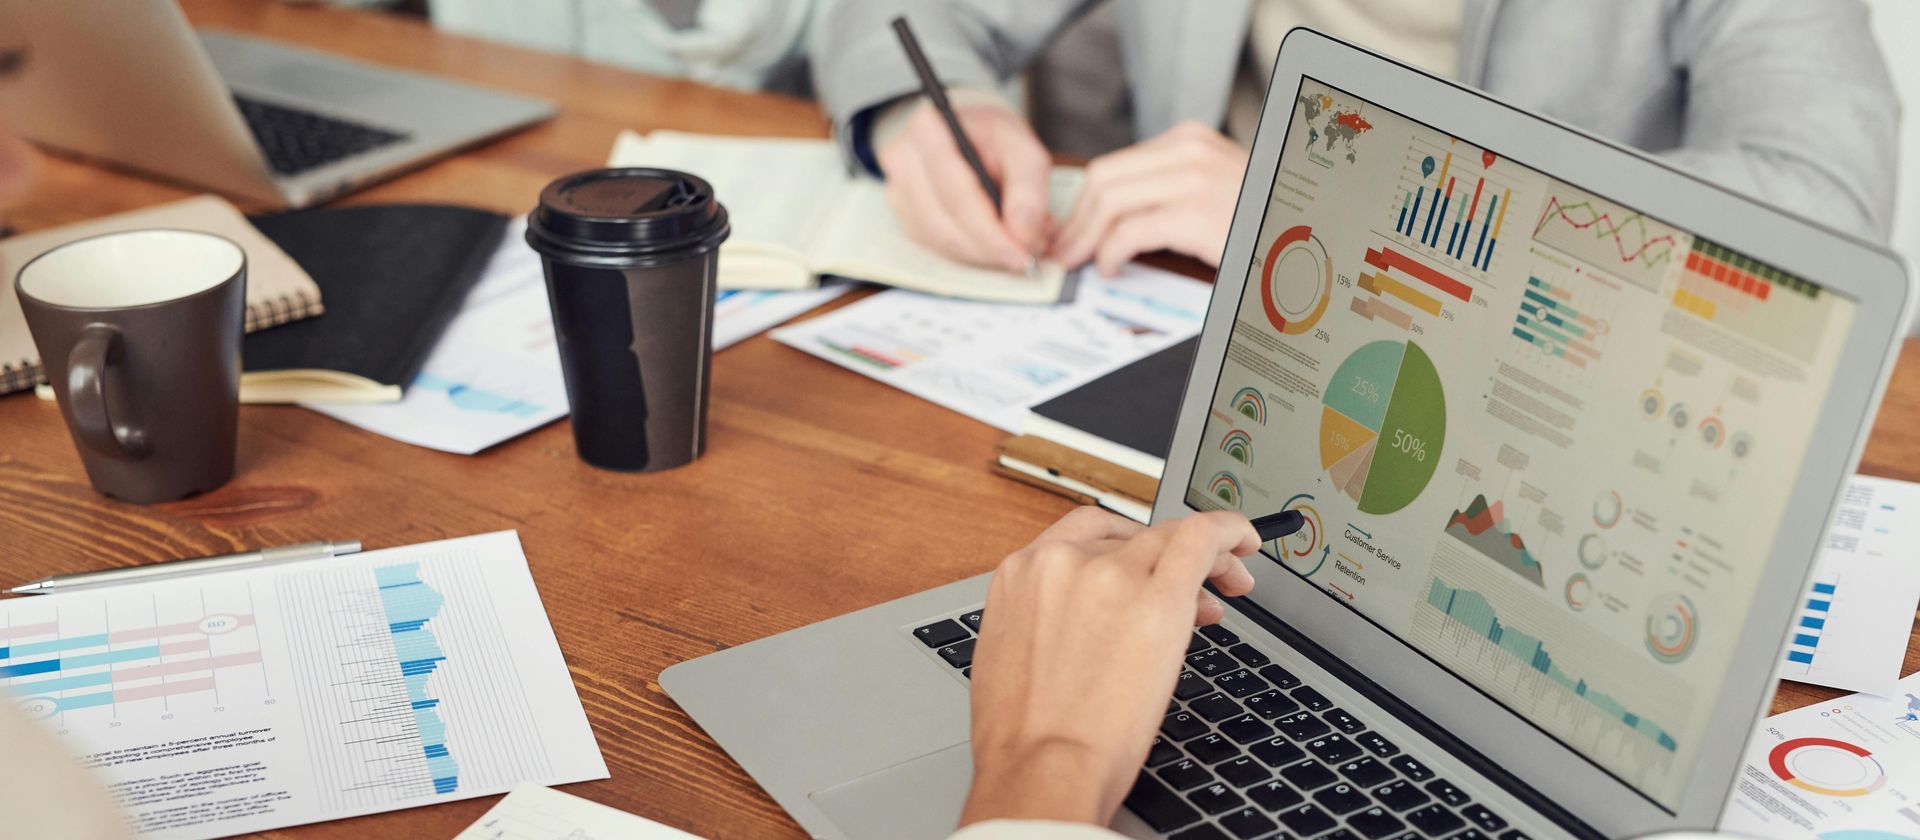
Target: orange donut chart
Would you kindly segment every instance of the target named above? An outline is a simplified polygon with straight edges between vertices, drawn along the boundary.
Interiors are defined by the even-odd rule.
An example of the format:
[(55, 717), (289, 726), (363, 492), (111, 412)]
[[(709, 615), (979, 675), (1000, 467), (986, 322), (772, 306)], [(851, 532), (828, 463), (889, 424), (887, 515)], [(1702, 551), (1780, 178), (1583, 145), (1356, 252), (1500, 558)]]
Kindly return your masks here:
[[(1844, 741), (1818, 737), (1805, 737), (1787, 740), (1775, 746), (1770, 752), (1768, 758), (1769, 769), (1781, 780), (1809, 792), (1834, 797), (1854, 797), (1869, 794), (1883, 786), (1887, 780), (1884, 769), (1867, 749)], [(1796, 758), (1815, 758), (1820, 753), (1836, 753), (1854, 757), (1846, 763), (1857, 765), (1857, 778), (1812, 781), (1797, 775), (1793, 768)]]
[[(1262, 263), (1260, 289), (1264, 312), (1276, 330), (1289, 335), (1303, 334), (1311, 330), (1325, 312), (1332, 292), (1333, 276), (1332, 266), (1323, 246), (1313, 237), (1310, 225), (1299, 225), (1282, 232), (1270, 246)], [(1275, 291), (1275, 271), (1284, 259), (1301, 255), (1313, 261), (1318, 270), (1312, 279), (1318, 288), (1314, 303), (1301, 312), (1290, 314), (1283, 310)], [(1283, 275), (1280, 280), (1292, 279)]]

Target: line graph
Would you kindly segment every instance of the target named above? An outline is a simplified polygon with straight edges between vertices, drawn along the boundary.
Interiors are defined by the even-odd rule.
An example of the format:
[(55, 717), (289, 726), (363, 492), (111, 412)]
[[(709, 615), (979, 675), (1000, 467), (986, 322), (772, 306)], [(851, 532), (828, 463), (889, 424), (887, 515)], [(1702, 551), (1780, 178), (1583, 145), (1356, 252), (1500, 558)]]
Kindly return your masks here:
[(1684, 249), (1683, 234), (1637, 212), (1557, 181), (1549, 187), (1549, 198), (1532, 232), (1534, 240), (1654, 292), (1659, 290), (1661, 280), (1675, 262), (1675, 253)]

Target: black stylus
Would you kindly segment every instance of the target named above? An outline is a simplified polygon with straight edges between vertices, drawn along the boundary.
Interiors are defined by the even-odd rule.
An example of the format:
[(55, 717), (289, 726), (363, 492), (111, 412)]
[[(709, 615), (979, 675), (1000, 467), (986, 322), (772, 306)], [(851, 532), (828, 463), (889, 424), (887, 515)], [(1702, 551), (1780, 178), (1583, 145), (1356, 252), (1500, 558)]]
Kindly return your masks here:
[(1292, 534), (1300, 530), (1305, 524), (1304, 516), (1297, 510), (1290, 509), (1252, 519), (1251, 522), (1263, 543), (1272, 541)]

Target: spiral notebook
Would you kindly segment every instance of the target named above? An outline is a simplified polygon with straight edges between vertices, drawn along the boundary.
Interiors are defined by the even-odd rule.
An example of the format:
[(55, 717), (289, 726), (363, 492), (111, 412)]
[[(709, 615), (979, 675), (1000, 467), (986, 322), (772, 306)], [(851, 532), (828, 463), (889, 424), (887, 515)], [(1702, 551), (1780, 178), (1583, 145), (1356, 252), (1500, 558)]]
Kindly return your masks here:
[(217, 196), (205, 195), (0, 240), (0, 325), (0, 395), (30, 388), (43, 379), (42, 368), (13, 286), (13, 277), (26, 262), (58, 245), (99, 234), (146, 228), (170, 228), (201, 231), (226, 237), (242, 247), (248, 260), (248, 282), (245, 327), (249, 332), (322, 313), (321, 290), (297, 263), (249, 222), (235, 207)]

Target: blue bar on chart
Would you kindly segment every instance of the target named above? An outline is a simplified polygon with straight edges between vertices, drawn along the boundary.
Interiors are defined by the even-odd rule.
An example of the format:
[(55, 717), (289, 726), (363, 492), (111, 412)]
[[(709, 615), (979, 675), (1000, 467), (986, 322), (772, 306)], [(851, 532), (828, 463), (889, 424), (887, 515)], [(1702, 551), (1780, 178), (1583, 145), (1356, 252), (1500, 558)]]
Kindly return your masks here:
[(1429, 219), (1431, 234), (1424, 243), (1431, 247), (1437, 248), (1440, 234), (1444, 225), (1444, 219), (1451, 205), (1451, 199), (1455, 179), (1448, 178), (1444, 196), (1438, 196), (1440, 200), (1438, 212)]
[(1794, 628), (1787, 655), (1788, 662), (1807, 666), (1811, 666), (1816, 656), (1818, 646), (1822, 638), (1825, 624), (1830, 615), (1833, 600), (1837, 590), (1837, 582), (1817, 581), (1813, 585), (1801, 616)]
[(440, 611), (445, 598), (419, 578), (417, 562), (374, 569), (381, 603), (391, 636), (400, 672), (405, 682), (410, 707), (435, 791), (441, 794), (452, 792), (458, 788), (458, 765), (446, 744), (446, 725), (437, 710), (439, 699), (428, 695), (428, 680), (447, 658), (428, 624)]

